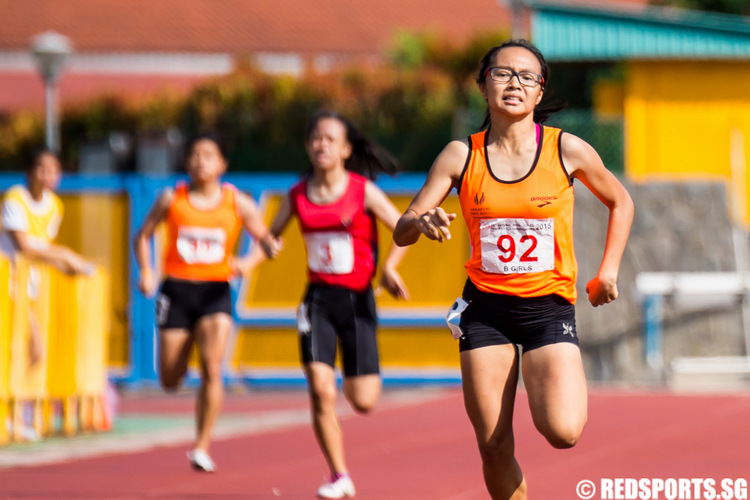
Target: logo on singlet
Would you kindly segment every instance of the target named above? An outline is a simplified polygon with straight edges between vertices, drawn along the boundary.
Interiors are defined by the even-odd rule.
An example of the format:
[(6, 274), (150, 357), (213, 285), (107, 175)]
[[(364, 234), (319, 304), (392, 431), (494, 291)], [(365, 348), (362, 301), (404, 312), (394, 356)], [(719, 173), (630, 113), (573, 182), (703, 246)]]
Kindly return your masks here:
[(557, 196), (540, 196), (538, 197), (531, 197), (530, 200), (532, 202), (543, 202), (539, 204), (538, 203), (537, 207), (540, 208), (551, 204), (552, 202), (557, 200)]
[(477, 192), (473, 198), (473, 201), (475, 205), (474, 207), (470, 207), (470, 213), (472, 217), (487, 217), (492, 210), (492, 207), (486, 207), (481, 205), (486, 201), (484, 192)]

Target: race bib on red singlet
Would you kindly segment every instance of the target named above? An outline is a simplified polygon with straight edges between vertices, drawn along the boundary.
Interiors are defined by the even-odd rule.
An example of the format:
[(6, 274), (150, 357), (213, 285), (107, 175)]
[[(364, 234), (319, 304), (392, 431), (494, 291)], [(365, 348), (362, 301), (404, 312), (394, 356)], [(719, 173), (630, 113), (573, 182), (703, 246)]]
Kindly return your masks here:
[(224, 229), (220, 228), (210, 228), (200, 227), (180, 226), (178, 230), (177, 242), (176, 244), (178, 253), (181, 259), (188, 264), (214, 264), (222, 262), (226, 253), (226, 245), (227, 235)]
[(554, 269), (554, 254), (555, 249), (554, 238), (554, 218), (536, 219), (510, 218), (493, 219), (483, 220), (480, 225), (482, 268), (485, 272), (497, 274), (533, 273)]
[(330, 274), (348, 274), (353, 271), (354, 263), (354, 251), (351, 235), (345, 232), (317, 232), (313, 233), (307, 233), (304, 237), (307, 249), (308, 263), (310, 270), (317, 273)]

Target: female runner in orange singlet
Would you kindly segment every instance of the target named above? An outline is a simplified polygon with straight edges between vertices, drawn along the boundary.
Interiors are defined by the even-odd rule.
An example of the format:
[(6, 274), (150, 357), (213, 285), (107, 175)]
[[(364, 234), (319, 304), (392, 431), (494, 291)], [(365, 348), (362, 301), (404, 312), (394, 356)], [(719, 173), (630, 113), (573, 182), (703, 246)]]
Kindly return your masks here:
[(400, 245), (414, 244), (421, 234), (440, 242), (450, 238), (449, 224), (457, 216), (438, 207), (453, 188), (458, 191), (461, 208), (470, 236), (473, 251), (466, 266), (468, 277), (462, 296), (449, 311), (449, 326), (459, 345), (465, 407), (475, 432), (482, 461), (485, 484), (493, 499), (527, 499), (527, 484), (515, 458), (512, 419), (521, 356), (521, 368), (534, 425), (555, 449), (575, 446), (587, 421), (587, 391), (575, 324), (576, 279), (577, 275), (572, 233), (574, 179), (583, 183), (610, 211), (604, 254), (597, 274), (587, 284), (588, 299), (594, 307), (617, 299), (617, 278), (634, 211), (631, 198), (619, 181), (607, 170), (593, 148), (578, 137), (541, 124), (547, 117), (542, 101), (549, 71), (541, 52), (525, 40), (513, 40), (490, 49), (481, 62), (477, 83), (489, 107), (482, 133), (449, 143), (436, 159), (425, 182), (396, 227), (393, 240)]
[(155, 295), (157, 285), (151, 264), (150, 241), (158, 224), (162, 221), (166, 222), (167, 234), (163, 270), (165, 277), (156, 300), (156, 314), (159, 331), (159, 375), (162, 386), (169, 391), (176, 390), (187, 371), (191, 347), (195, 342), (199, 355), (201, 381), (196, 407), (197, 434), (193, 449), (188, 452), (188, 460), (196, 471), (214, 472), (215, 464), (209, 455), (210, 434), (224, 396), (221, 366), (225, 345), (233, 327), (231, 294), (228, 280), (243, 271), (248, 259), (231, 256), (242, 227), (257, 241), (268, 256), (274, 256), (280, 248), (280, 243), (271, 238), (253, 199), (220, 179), (227, 167), (226, 155), (218, 138), (210, 134), (200, 134), (191, 140), (186, 147), (186, 169), (191, 181), (164, 191), (154, 204), (134, 240), (136, 258), (140, 271), (139, 290), (148, 297)]

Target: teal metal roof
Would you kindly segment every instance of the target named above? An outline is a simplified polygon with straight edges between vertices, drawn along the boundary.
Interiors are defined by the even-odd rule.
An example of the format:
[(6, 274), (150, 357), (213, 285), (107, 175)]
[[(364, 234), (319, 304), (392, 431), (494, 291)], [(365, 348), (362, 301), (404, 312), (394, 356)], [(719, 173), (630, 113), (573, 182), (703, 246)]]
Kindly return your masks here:
[(549, 61), (576, 61), (638, 59), (750, 59), (750, 18), (739, 16), (715, 14), (677, 9), (648, 8), (620, 10), (594, 8), (570, 5), (552, 4), (535, 0), (527, 0), (522, 2), (531, 9), (532, 40)]

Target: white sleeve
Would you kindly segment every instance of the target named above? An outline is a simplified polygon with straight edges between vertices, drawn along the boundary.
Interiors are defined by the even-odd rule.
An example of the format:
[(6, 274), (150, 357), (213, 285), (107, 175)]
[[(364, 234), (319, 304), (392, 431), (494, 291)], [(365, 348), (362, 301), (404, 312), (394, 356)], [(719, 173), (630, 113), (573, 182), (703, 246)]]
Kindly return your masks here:
[(29, 222), (27, 217), (27, 213), (23, 206), (18, 202), (14, 200), (6, 200), (2, 205), (1, 215), (2, 225), (3, 229), (10, 231), (28, 232), (29, 228)]
[(54, 217), (50, 221), (47, 232), (49, 240), (54, 240), (57, 236), (62, 219), (61, 215), (57, 212)]

